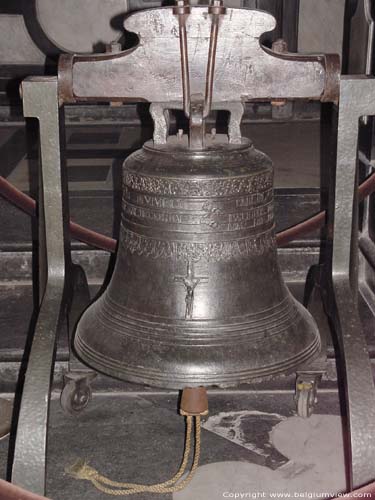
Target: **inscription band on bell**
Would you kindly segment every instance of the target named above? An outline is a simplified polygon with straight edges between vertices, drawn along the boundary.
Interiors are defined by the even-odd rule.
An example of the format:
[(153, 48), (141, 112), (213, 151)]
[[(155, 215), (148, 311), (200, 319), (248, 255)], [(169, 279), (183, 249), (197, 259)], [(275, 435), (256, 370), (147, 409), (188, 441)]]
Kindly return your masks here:
[(212, 197), (236, 195), (240, 194), (247, 195), (250, 193), (268, 190), (273, 187), (273, 176), (272, 172), (263, 172), (255, 175), (232, 178), (189, 180), (191, 179), (180, 179), (157, 177), (136, 174), (132, 172), (126, 172), (124, 176), (124, 182), (125, 186), (138, 191), (155, 194), (166, 195), (186, 196), (193, 197), (200, 196), (205, 197), (207, 196)]
[(155, 259), (162, 258), (171, 258), (175, 260), (192, 260), (197, 261), (201, 259), (208, 261), (228, 261), (232, 259), (264, 254), (268, 250), (275, 249), (275, 240), (273, 228), (265, 232), (248, 237), (237, 239), (232, 239), (225, 241), (204, 242), (178, 241), (157, 239), (138, 234), (123, 227), (122, 232), (121, 243), (130, 253)]

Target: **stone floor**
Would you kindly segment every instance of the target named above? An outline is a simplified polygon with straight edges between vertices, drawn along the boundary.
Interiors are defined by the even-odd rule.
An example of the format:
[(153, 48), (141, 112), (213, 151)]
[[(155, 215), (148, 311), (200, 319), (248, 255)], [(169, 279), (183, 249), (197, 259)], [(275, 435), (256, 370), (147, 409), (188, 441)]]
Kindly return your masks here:
[[(247, 493), (247, 498), (272, 498), (273, 493), (328, 493), (332, 495), (345, 490), (346, 486), (343, 452), (342, 423), (337, 395), (335, 391), (322, 391), (316, 413), (308, 420), (295, 416), (292, 392), (270, 392), (258, 391), (214, 391), (209, 394), (210, 416), (203, 422), (201, 462), (195, 477), (186, 489), (178, 493), (161, 495), (156, 498), (183, 500), (213, 500), (231, 497), (224, 494)], [(65, 473), (65, 469), (79, 459), (86, 460), (103, 474), (115, 480), (150, 484), (166, 480), (175, 473), (181, 459), (184, 440), (184, 419), (176, 413), (177, 394), (157, 392), (151, 393), (137, 392), (135, 393), (95, 394), (90, 406), (77, 417), (68, 416), (61, 410), (56, 393), (52, 402), (49, 439), (47, 495), (56, 500), (86, 499), (103, 500), (109, 497), (95, 489), (91, 483), (75, 479)], [(8, 439), (0, 441), (0, 467), (4, 476)], [(153, 494), (141, 494), (129, 497), (143, 500), (155, 498)]]

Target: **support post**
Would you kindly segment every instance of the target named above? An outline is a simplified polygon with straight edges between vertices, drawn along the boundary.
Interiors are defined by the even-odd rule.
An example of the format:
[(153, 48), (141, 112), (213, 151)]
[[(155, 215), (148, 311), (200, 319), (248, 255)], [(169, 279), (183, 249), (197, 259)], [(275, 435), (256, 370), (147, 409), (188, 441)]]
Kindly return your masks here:
[(59, 109), (57, 77), (33, 77), (25, 80), (22, 85), (24, 112), (25, 117), (33, 117), (39, 119), (40, 133), (40, 161), (41, 197), (39, 201), (40, 221), (40, 231), (44, 236), (45, 247), (40, 250), (40, 263), (44, 268), (40, 294), (42, 298), (26, 371), (18, 421), (12, 470), (12, 482), (38, 495), (45, 495), (46, 455), (50, 393), (55, 361), (56, 339), (63, 316), (63, 299), (65, 283), (65, 272), (68, 238), (64, 220), (68, 214), (64, 210), (63, 199), (62, 162), (60, 132), (61, 134), (60, 119), (62, 114)]
[(335, 327), (338, 337), (341, 361), (344, 365), (347, 420), (349, 433), (349, 466), (351, 489), (357, 488), (374, 480), (375, 474), (373, 465), (375, 458), (375, 390), (368, 350), (358, 311), (358, 221), (357, 176), (358, 136), (359, 120), (361, 116), (375, 115), (375, 78), (359, 77), (342, 77), (341, 81), (335, 190), (332, 272), (333, 289), (336, 309), (335, 320)]

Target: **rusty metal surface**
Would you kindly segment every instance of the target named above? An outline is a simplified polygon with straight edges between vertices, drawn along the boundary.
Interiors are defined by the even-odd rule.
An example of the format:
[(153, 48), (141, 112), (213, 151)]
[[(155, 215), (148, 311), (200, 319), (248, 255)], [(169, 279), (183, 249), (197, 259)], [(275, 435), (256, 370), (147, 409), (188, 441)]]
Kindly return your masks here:
[(325, 88), (323, 93), (321, 97), (321, 102), (333, 102), (337, 103), (339, 99), (340, 78), (341, 70), (340, 59), (337, 55), (333, 54), (326, 54), (325, 57)]
[[(183, 102), (183, 85), (181, 73), (180, 42), (180, 16), (175, 15), (172, 8), (166, 7), (133, 13), (125, 21), (125, 28), (139, 36), (139, 42), (136, 47), (117, 54), (94, 56), (65, 56), (61, 59), (59, 68), (60, 98), (66, 102), (91, 100), (168, 102), (172, 101)], [(336, 100), (338, 96), (337, 65), (324, 55), (308, 56), (293, 54), (278, 54), (260, 45), (261, 35), (274, 29), (276, 24), (274, 17), (265, 12), (253, 10), (228, 8), (218, 23), (218, 30), (212, 102), (267, 100), (274, 98), (300, 99), (298, 98)], [(190, 14), (184, 14), (184, 24), (186, 28), (186, 50), (189, 55), (190, 88), (192, 94), (204, 94), (212, 22), (207, 7), (190, 7)], [(287, 79), (279, 76), (289, 75)]]

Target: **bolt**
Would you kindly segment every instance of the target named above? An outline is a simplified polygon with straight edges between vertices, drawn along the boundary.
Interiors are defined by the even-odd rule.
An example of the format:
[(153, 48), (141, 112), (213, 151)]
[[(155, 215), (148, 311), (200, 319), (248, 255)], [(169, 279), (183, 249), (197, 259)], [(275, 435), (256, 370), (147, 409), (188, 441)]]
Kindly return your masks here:
[(216, 137), (216, 128), (212, 128), (211, 131), (211, 137), (213, 141)]
[(276, 98), (271, 101), (271, 105), (276, 107), (280, 107), (286, 105), (287, 101), (288, 100), (280, 98)]
[(122, 48), (121, 43), (120, 43), (117, 41), (113, 41), (106, 45), (106, 52), (109, 53), (117, 53), (121, 52)]
[(284, 53), (288, 52), (288, 47), (287, 43), (284, 39), (280, 38), (279, 38), (272, 43), (272, 50), (275, 52), (280, 53)]

